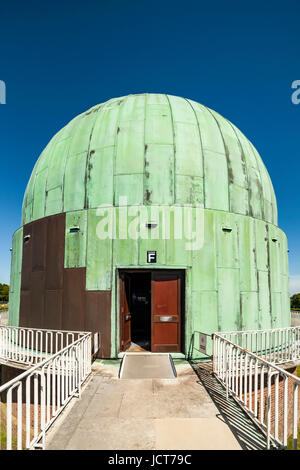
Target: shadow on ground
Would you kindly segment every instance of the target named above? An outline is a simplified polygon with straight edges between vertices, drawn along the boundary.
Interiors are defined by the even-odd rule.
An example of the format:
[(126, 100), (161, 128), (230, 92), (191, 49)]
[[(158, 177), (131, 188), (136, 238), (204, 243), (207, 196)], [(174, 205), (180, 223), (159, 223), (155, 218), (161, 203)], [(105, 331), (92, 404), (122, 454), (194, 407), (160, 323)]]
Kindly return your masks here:
[(243, 411), (233, 398), (226, 399), (226, 392), (222, 386), (212, 374), (212, 367), (211, 363), (206, 363), (193, 360), (189, 360), (190, 364), (199, 379), (199, 383), (204, 387), (216, 406), (219, 412), (218, 418), (224, 421), (229, 427), (242, 448), (244, 450), (265, 450), (267, 446), (266, 438), (255, 425), (252, 421)]

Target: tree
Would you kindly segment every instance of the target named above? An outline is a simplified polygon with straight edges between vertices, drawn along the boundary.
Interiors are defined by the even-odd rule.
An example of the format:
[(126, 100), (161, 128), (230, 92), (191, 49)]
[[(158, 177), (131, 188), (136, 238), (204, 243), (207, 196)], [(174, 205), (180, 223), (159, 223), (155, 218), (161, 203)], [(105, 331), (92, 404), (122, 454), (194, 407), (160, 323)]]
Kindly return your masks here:
[(4, 302), (8, 301), (9, 295), (9, 285), (0, 283), (0, 301), (4, 301)]
[(294, 294), (291, 298), (291, 308), (294, 309), (300, 309), (300, 293), (296, 293), (298, 294)]

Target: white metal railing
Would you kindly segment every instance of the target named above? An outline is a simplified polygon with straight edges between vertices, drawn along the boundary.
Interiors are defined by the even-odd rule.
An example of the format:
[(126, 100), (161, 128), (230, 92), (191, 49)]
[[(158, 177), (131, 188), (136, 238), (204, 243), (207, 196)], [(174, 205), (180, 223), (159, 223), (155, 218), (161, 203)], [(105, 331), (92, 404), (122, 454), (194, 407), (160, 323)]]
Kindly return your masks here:
[(86, 334), (85, 332), (40, 329), (5, 326), (0, 326), (0, 362), (6, 362), (10, 361), (26, 365), (35, 364), (52, 355), (69, 345)]
[(241, 347), (246, 349), (251, 352), (266, 359), (267, 361), (278, 364), (296, 360), (300, 358), (300, 326), (293, 327), (259, 330), (236, 331), (222, 332), (218, 333), (218, 335), (231, 341)]
[[(278, 447), (286, 447), (289, 434), (293, 435), (293, 448), (297, 450), (298, 422), (298, 410), (299, 406), (298, 391), (300, 384), (300, 379), (268, 360), (268, 354), (264, 357), (258, 355), (242, 346), (232, 341), (232, 333), (213, 333), (213, 372), (226, 389), (227, 395), (231, 394), (248, 413), (254, 421), (267, 436), (267, 447), (270, 448), (272, 442)], [(290, 342), (286, 341), (284, 351)], [(278, 357), (271, 354), (271, 358)], [(288, 358), (292, 356), (287, 353)]]
[[(91, 333), (86, 333), (70, 332), (53, 332), (48, 338), (47, 346), (39, 348), (40, 356), (35, 355), (35, 351), (27, 353), (20, 349), (14, 338), (10, 338), (9, 346), (6, 350), (12, 355), (16, 354), (18, 359), (37, 362), (27, 370), (15, 378), (0, 387), (0, 448), (13, 449), (31, 449), (37, 447), (44, 448), (46, 431), (73, 396), (80, 396), (81, 386), (91, 372)], [(62, 341), (70, 342), (59, 350), (51, 354), (47, 352), (48, 357), (44, 358), (45, 350), (56, 348), (56, 341)], [(46, 340), (47, 334), (42, 337)], [(15, 349), (10, 345), (15, 344)], [(75, 338), (72, 342), (69, 338)], [(2, 346), (2, 351), (6, 349)], [(41, 359), (39, 363), (37, 357)], [(27, 345), (31, 345), (30, 341)]]

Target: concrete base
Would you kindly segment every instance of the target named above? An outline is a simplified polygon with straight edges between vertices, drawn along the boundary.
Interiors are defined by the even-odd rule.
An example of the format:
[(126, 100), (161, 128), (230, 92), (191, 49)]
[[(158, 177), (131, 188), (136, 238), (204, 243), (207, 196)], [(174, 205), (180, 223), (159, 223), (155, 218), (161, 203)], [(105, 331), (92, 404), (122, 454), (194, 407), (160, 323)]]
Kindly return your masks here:
[(175, 363), (178, 376), (176, 379), (152, 379), (118, 380), (119, 361), (102, 361), (94, 364), (92, 378), (83, 392), (81, 399), (70, 404), (60, 418), (56, 421), (46, 437), (46, 448), (71, 450), (80, 449), (132, 450), (137, 449), (174, 449), (228, 449), (237, 450), (243, 448), (233, 429), (221, 415), (218, 407), (191, 367), (187, 362)]

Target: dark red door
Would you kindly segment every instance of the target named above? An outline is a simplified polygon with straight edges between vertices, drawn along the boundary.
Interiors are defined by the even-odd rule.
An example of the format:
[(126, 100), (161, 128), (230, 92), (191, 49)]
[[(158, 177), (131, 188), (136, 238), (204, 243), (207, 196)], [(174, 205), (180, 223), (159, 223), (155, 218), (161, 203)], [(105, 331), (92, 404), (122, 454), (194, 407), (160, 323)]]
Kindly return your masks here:
[(151, 348), (152, 352), (180, 352), (180, 329), (181, 323), (180, 319), (181, 315), (181, 275), (177, 272), (162, 272), (157, 271), (152, 272), (151, 291), (151, 309), (152, 321)]
[(127, 273), (121, 273), (120, 278), (120, 343), (121, 341), (120, 347), (121, 351), (125, 351), (130, 346), (131, 342), (131, 316), (129, 308), (130, 283), (130, 277), (125, 275)]

